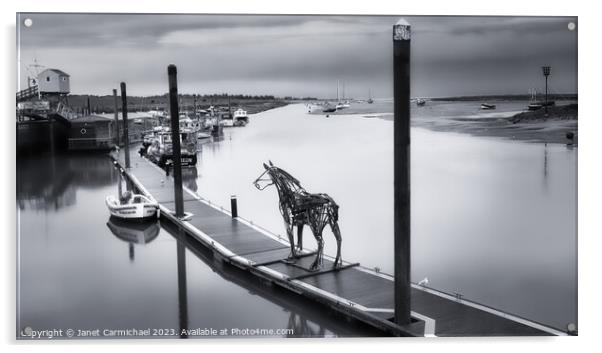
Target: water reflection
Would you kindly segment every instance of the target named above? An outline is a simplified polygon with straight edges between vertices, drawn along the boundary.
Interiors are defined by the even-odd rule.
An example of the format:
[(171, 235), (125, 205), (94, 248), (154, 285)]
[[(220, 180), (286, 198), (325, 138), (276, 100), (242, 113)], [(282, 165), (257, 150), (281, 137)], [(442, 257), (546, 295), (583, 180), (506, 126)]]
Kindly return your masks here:
[(17, 201), (19, 209), (23, 210), (27, 208), (38, 210), (58, 210), (64, 207), (73, 206), (76, 202), (76, 190), (81, 187), (88, 189), (103, 187), (114, 183), (119, 174), (112, 168), (107, 168), (107, 157), (103, 155), (79, 156), (60, 156), (23, 157), (17, 158)]
[(191, 166), (186, 168), (182, 168), (182, 178), (183, 186), (191, 190), (196, 192), (198, 189), (197, 181), (198, 175), (198, 171), (196, 166)]
[(128, 243), (130, 261), (135, 261), (134, 244), (139, 244), (144, 245), (149, 243), (155, 239), (159, 234), (160, 226), (158, 221), (144, 222), (136, 222), (126, 221), (113, 216), (112, 215), (107, 223), (107, 226), (113, 234), (116, 237)]
[(548, 185), (548, 146), (546, 142), (544, 145), (544, 154), (543, 173), (543, 184), (544, 190), (547, 189)]
[(325, 329), (321, 325), (317, 325), (309, 321), (304, 317), (292, 311), (289, 316), (288, 324), (287, 328), (291, 329), (296, 335), (288, 334), (287, 337), (293, 337), (297, 336), (306, 337), (321, 337), (325, 336)]
[[(185, 245), (180, 240), (177, 244), (177, 258), (178, 280), (178, 301), (179, 315), (180, 337), (183, 338), (187, 338), (186, 329), (187, 331), (189, 323), (188, 314), (187, 283), (186, 270)], [(182, 230), (179, 229), (180, 236), (182, 236)]]

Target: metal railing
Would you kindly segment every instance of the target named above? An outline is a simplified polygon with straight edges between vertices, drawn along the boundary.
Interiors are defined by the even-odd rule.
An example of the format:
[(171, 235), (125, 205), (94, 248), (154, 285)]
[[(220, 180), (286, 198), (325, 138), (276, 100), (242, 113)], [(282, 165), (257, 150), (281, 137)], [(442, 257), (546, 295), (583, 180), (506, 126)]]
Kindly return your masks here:
[(22, 90), (16, 93), (16, 101), (19, 102), (38, 96), (38, 88), (37, 86), (33, 86), (23, 90)]

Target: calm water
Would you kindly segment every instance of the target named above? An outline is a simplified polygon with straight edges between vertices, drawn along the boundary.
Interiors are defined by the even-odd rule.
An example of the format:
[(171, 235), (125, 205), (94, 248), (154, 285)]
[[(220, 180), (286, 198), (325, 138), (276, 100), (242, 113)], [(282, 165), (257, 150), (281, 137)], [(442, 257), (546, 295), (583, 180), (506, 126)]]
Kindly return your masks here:
[[(70, 157), (21, 160), (18, 166), (18, 204), (20, 220), (20, 288), (17, 325), (36, 329), (209, 328), (229, 328), (294, 329), (294, 336), (370, 335), (366, 328), (352, 327), (324, 314), (307, 303), (255, 283), (248, 283), (236, 271), (216, 265), (208, 254), (183, 246), (172, 233), (156, 224), (136, 228), (111, 221), (104, 203), (105, 195), (117, 193), (118, 177), (105, 157)], [(576, 320), (576, 174), (577, 150), (561, 146), (521, 143), (412, 128), (412, 274), (414, 282), (428, 277), (431, 288), (460, 293), (466, 298), (560, 328)], [(240, 215), (276, 233), (284, 234), (276, 192), (271, 188), (259, 192), (251, 183), (263, 170), (262, 163), (269, 160), (293, 174), (309, 192), (328, 192), (340, 206), (340, 225), (343, 237), (343, 258), (391, 273), (393, 258), (393, 173), (392, 124), (391, 120), (346, 116), (326, 117), (306, 114), (304, 105), (293, 105), (254, 115), (248, 127), (227, 129), (223, 141), (203, 144), (197, 168), (185, 170), (185, 185), (211, 200), (228, 208), (230, 195), (238, 195)], [(416, 120), (447, 116), (444, 110), (470, 115), (469, 106), (462, 103), (442, 105), (433, 114), (415, 115)], [(325, 230), (326, 252), (332, 255), (336, 249), (331, 232)], [(305, 231), (305, 245), (314, 245), (310, 230)]]
[[(20, 219), (20, 234), (18, 330), (28, 326), (35, 330), (54, 329), (94, 330), (115, 329), (175, 329), (178, 334), (181, 328), (198, 329), (292, 329), (294, 333), (280, 332), (270, 336), (342, 336), (375, 335), (365, 328), (351, 326), (324, 314), (305, 302), (263, 285), (248, 281), (235, 270), (214, 264), (211, 256), (193, 247), (187, 248), (159, 223), (131, 226), (111, 219), (103, 201), (106, 195), (117, 193), (118, 177), (106, 156), (70, 157), (22, 159), (18, 166), (18, 206)], [(188, 186), (194, 185), (194, 173), (188, 173)]]
[[(432, 131), (414, 126), (412, 130), (412, 192), (412, 277), (415, 282), (427, 277), (431, 287), (451, 293), (459, 293), (468, 299), (563, 329), (567, 323), (577, 321), (576, 236), (576, 180), (577, 150), (561, 145), (544, 145)], [(204, 145), (199, 160), (197, 181), (194, 186), (201, 195), (228, 208), (230, 195), (238, 195), (239, 214), (276, 233), (285, 234), (275, 189), (257, 190), (250, 184), (263, 170), (262, 163), (269, 160), (293, 174), (309, 192), (327, 192), (340, 206), (340, 226), (343, 237), (343, 258), (392, 273), (393, 257), (393, 170), (392, 121), (358, 116), (334, 116), (308, 115), (303, 105), (293, 105), (253, 115), (247, 128), (226, 129), (224, 141)], [(471, 116), (482, 114), (472, 103), (440, 103), (420, 111), (414, 108), (414, 125), (444, 117)], [(336, 248), (332, 234), (326, 230), (326, 253), (334, 255)], [(520, 110), (524, 103), (512, 102), (498, 106), (504, 112)], [(308, 230), (305, 234), (306, 244), (314, 245), (311, 234)]]

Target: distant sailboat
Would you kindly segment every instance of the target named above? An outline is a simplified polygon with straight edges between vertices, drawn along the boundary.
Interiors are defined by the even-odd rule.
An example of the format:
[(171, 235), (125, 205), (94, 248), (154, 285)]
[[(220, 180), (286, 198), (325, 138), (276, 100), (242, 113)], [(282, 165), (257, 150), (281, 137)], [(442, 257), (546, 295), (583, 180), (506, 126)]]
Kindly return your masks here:
[(369, 88), (369, 97), (367, 101), (367, 103), (372, 104), (374, 102), (371, 95), (371, 91)]
[[(329, 102), (325, 102), (324, 106), (323, 107), (322, 112), (327, 113), (332, 113), (337, 111), (336, 103), (333, 107)], [(337, 79), (337, 102), (338, 104), (339, 94), (339, 83)], [(328, 118), (328, 115), (327, 116)]]
[(530, 102), (528, 105), (528, 110), (532, 110), (531, 111), (542, 109), (543, 105), (541, 102), (537, 101), (537, 93), (535, 88), (531, 89), (530, 88), (531, 97)]
[[(342, 102), (341, 101), (339, 97), (339, 80), (337, 80), (337, 99), (336, 110), (345, 109), (345, 108), (349, 108), (350, 106), (349, 102), (346, 101)], [(343, 101), (345, 96), (344, 91), (344, 81), (343, 84)]]

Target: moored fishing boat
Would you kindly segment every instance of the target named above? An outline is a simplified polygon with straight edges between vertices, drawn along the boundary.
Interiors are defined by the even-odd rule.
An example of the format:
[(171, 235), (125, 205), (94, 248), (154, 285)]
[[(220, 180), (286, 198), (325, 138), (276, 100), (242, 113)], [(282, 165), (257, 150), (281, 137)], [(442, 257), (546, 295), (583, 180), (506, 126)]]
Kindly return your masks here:
[(232, 114), (229, 112), (220, 112), (218, 113), (219, 117), (219, 122), (221, 126), (226, 127), (233, 127), (234, 125), (234, 120)]
[[(172, 161), (173, 156), (171, 131), (167, 128), (163, 128), (160, 130), (154, 131), (154, 137), (145, 152), (147, 158), (157, 164), (162, 168)], [(181, 161), (182, 166), (194, 166), (197, 162), (197, 143), (198, 133), (188, 129), (180, 129)]]
[(234, 112), (233, 117), (233, 122), (234, 126), (245, 126), (249, 121), (249, 119), (246, 111), (240, 108)]

